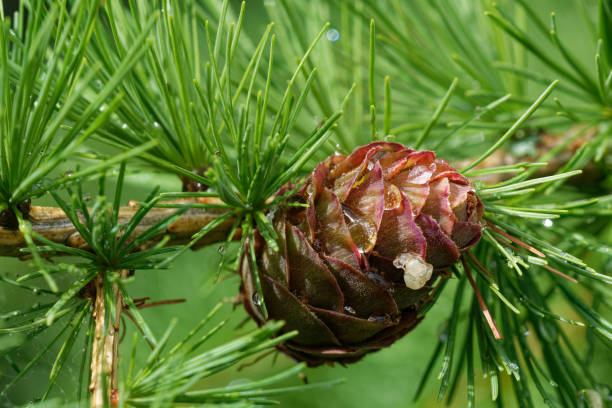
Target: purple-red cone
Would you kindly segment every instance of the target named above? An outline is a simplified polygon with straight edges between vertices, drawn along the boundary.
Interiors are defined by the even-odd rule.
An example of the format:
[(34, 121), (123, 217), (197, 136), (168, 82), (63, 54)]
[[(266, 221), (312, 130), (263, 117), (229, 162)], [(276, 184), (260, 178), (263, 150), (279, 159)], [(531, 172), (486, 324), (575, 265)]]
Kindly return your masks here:
[[(299, 334), (280, 345), (282, 351), (313, 366), (328, 362), (350, 363), (358, 360), (368, 353), (388, 346), (414, 328), (421, 321), (417, 314), (431, 299), (432, 283), (448, 275), (442, 272), (458, 260), (460, 252), (476, 244), (481, 236), (482, 203), (465, 177), (431, 151), (414, 151), (398, 143), (377, 142), (358, 148), (348, 156), (334, 155), (318, 165), (291, 202), (308, 204), (308, 207), (283, 207), (273, 215), (273, 224), (279, 236), (279, 251), (275, 252), (260, 238), (256, 244), (258, 268), (269, 319), (285, 320), (285, 331), (298, 330)], [(241, 266), (243, 299), (246, 310), (260, 324), (265, 323), (255, 289), (250, 263), (244, 258)]]

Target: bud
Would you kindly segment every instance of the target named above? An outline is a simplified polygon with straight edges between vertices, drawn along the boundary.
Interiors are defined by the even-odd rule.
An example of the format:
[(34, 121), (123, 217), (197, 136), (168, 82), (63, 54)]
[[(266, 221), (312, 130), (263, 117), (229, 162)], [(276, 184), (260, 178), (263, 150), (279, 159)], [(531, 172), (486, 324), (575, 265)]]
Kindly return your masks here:
[[(430, 294), (435, 282), (448, 276), (447, 269), (457, 261), (461, 252), (476, 244), (481, 236), (482, 203), (465, 177), (431, 151), (415, 151), (396, 143), (378, 142), (358, 148), (349, 156), (335, 155), (318, 164), (304, 185), (289, 201), (308, 205), (308, 207), (282, 207), (271, 217), (279, 238), (279, 251), (275, 252), (259, 236), (256, 243), (257, 259), (264, 298), (270, 319), (286, 321), (284, 331), (298, 330), (299, 334), (278, 347), (287, 354), (312, 366), (330, 362), (350, 363), (358, 360), (368, 353), (388, 346), (414, 328), (422, 319), (417, 315), (431, 299)], [(241, 266), (243, 302), (248, 313), (261, 325), (265, 322), (259, 304), (253, 301), (256, 295), (250, 263), (244, 258)]]

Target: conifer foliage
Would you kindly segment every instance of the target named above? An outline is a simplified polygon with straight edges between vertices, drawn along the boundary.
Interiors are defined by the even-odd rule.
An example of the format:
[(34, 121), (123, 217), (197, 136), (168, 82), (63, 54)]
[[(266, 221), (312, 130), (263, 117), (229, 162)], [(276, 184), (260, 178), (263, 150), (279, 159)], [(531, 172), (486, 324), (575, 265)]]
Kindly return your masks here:
[[(575, 31), (589, 50), (577, 49), (562, 18), (524, 0), (472, 1), (275, 0), (258, 7), (222, 0), (23, 0), (11, 14), (0, 2), (0, 401), (31, 406), (262, 406), (296, 393), (323, 402), (348, 372), (344, 389), (358, 389), (351, 376), (359, 363), (340, 373), (335, 365), (374, 360), (400, 342), (422, 349), (412, 338), (420, 321), (440, 327), (428, 343), (432, 358), (396, 364), (423, 375), (421, 381), (401, 387), (404, 396), (472, 406), (481, 401), (525, 407), (603, 407), (611, 403), (610, 372), (590, 367), (597, 354), (610, 361), (612, 289), (612, 0), (572, 2), (582, 26)], [(231, 312), (214, 298), (210, 310), (189, 310), (201, 320), (195, 327), (141, 309), (152, 307), (172, 308), (186, 299), (153, 300), (155, 275), (170, 274), (180, 287), (188, 249), (201, 258), (214, 243), (222, 262), (190, 265), (215, 288), (230, 280), (235, 304), (245, 305)], [(304, 370), (328, 370), (330, 380), (307, 382)], [(280, 351), (292, 357), (271, 368), (261, 360)], [(253, 380), (240, 380), (240, 370), (254, 364), (261, 368)], [(195, 282), (183, 297), (201, 296), (202, 284)], [(225, 327), (237, 317), (246, 319), (238, 328)], [(151, 292), (140, 298), (135, 283)], [(34, 384), (25, 396), (21, 384)]]

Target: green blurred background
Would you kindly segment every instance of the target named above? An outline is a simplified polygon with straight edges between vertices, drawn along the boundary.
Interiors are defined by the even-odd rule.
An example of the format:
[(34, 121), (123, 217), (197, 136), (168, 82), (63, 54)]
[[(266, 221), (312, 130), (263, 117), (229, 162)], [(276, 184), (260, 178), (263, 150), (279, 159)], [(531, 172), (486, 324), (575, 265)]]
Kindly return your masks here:
[[(413, 396), (442, 330), (441, 325), (449, 314), (451, 301), (443, 296), (415, 330), (388, 349), (370, 355), (360, 362), (347, 366), (324, 367), (304, 370), (309, 383), (341, 378), (347, 380), (344, 384), (311, 392), (291, 394), (279, 398), (282, 406), (299, 408), (336, 407), (430, 407), (443, 405), (436, 400), (438, 383), (433, 377), (418, 402), (413, 402)], [(223, 300), (226, 304), (209, 327), (229, 316), (226, 327), (209, 341), (208, 347), (221, 344), (246, 332), (255, 326), (249, 321), (242, 325), (247, 316), (240, 305), (234, 308), (231, 302), (238, 292), (239, 278), (224, 271), (217, 282), (219, 264), (223, 256), (231, 257), (232, 247), (219, 252), (219, 245), (183, 255), (170, 270), (140, 272), (128, 288), (134, 298), (149, 296), (152, 301), (179, 298), (187, 299), (185, 303), (144, 309), (143, 314), (156, 334), (162, 334), (172, 318), (178, 319), (178, 323), (172, 337), (176, 340), (183, 336), (201, 320), (215, 304)], [(0, 400), (0, 407), (9, 407), (25, 403), (40, 396), (45, 387), (56, 350), (52, 349), (48, 356), (12, 389), (7, 399)], [(278, 371), (292, 364), (291, 359), (275, 352), (253, 365), (224, 372), (209, 379), (201, 386), (212, 387), (238, 381), (253, 380)], [(573, 16), (572, 0), (540, 0), (534, 5), (541, 13), (556, 10), (563, 35), (584, 58), (592, 58), (592, 44), (582, 44), (578, 25), (572, 24)], [(11, 350), (10, 356), (18, 367), (23, 367), (55, 333), (52, 327), (32, 341), (20, 336), (0, 336), (0, 356)], [(124, 201), (142, 198), (154, 184), (161, 184), (163, 190), (176, 191), (180, 189), (180, 182), (171, 177), (152, 173), (142, 172), (128, 177)], [(78, 339), (68, 370), (63, 373), (51, 396), (74, 401), (79, 379), (79, 365), (85, 339)], [(44, 296), (36, 296), (0, 283), (0, 312), (17, 309), (36, 302), (45, 302)], [(247, 5), (247, 35), (259, 35), (267, 21), (262, 10), (263, 2), (248, 0)], [(603, 383), (612, 379), (612, 357), (609, 349), (597, 349), (594, 371)], [(0, 258), (0, 274), (13, 278), (30, 269), (29, 263), (7, 258)], [(491, 407), (488, 379), (477, 376), (477, 402), (480, 407)], [(16, 374), (5, 359), (0, 358), (0, 387)], [(134, 325), (126, 319), (126, 336), (121, 345), (121, 354), (129, 355)], [(452, 406), (461, 407), (465, 405), (465, 381), (461, 381)], [(140, 338), (137, 361), (142, 362), (148, 353), (146, 344)], [(573, 328), (567, 332), (579, 343), (584, 336), (584, 330)], [(557, 313), (568, 318), (579, 318), (567, 310), (560, 309)], [(597, 267), (610, 260), (591, 258), (591, 265)], [(533, 393), (534, 403), (544, 405), (538, 394)], [(604, 238), (612, 245), (612, 228)], [(441, 364), (438, 360), (433, 371), (435, 377)], [(266, 7), (274, 6), (274, 1), (266, 1)], [(36, 205), (51, 204), (41, 199)], [(502, 381), (509, 382), (509, 377), (502, 375)], [(296, 384), (301, 380), (296, 378), (289, 383)], [(339, 42), (347, 37), (341, 32)], [(446, 293), (453, 293), (452, 288), (447, 288)], [(326, 67), (319, 67), (324, 75)], [(314, 14), (303, 18), (316, 18)], [(124, 358), (122, 369), (126, 370)]]

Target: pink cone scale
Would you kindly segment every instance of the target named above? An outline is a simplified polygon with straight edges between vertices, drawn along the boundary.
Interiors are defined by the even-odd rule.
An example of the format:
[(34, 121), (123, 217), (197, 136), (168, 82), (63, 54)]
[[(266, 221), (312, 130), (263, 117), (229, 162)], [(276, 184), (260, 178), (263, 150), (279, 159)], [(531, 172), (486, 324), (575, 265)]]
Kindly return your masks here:
[[(432, 300), (431, 293), (436, 282), (449, 276), (448, 268), (458, 261), (461, 253), (476, 244), (481, 238), (482, 203), (466, 178), (431, 151), (415, 151), (397, 143), (375, 142), (355, 149), (349, 156), (334, 155), (319, 164), (290, 201), (307, 205), (280, 208), (270, 216), (279, 238), (279, 251), (273, 251), (261, 237), (255, 242), (259, 274), (269, 319), (285, 321), (284, 331), (298, 330), (298, 334), (278, 347), (295, 359), (314, 366), (326, 363), (352, 363), (366, 354), (388, 346), (413, 329), (421, 320), (418, 313)], [(264, 324), (250, 264), (245, 258), (241, 264), (243, 302), (247, 311), (259, 325)]]

